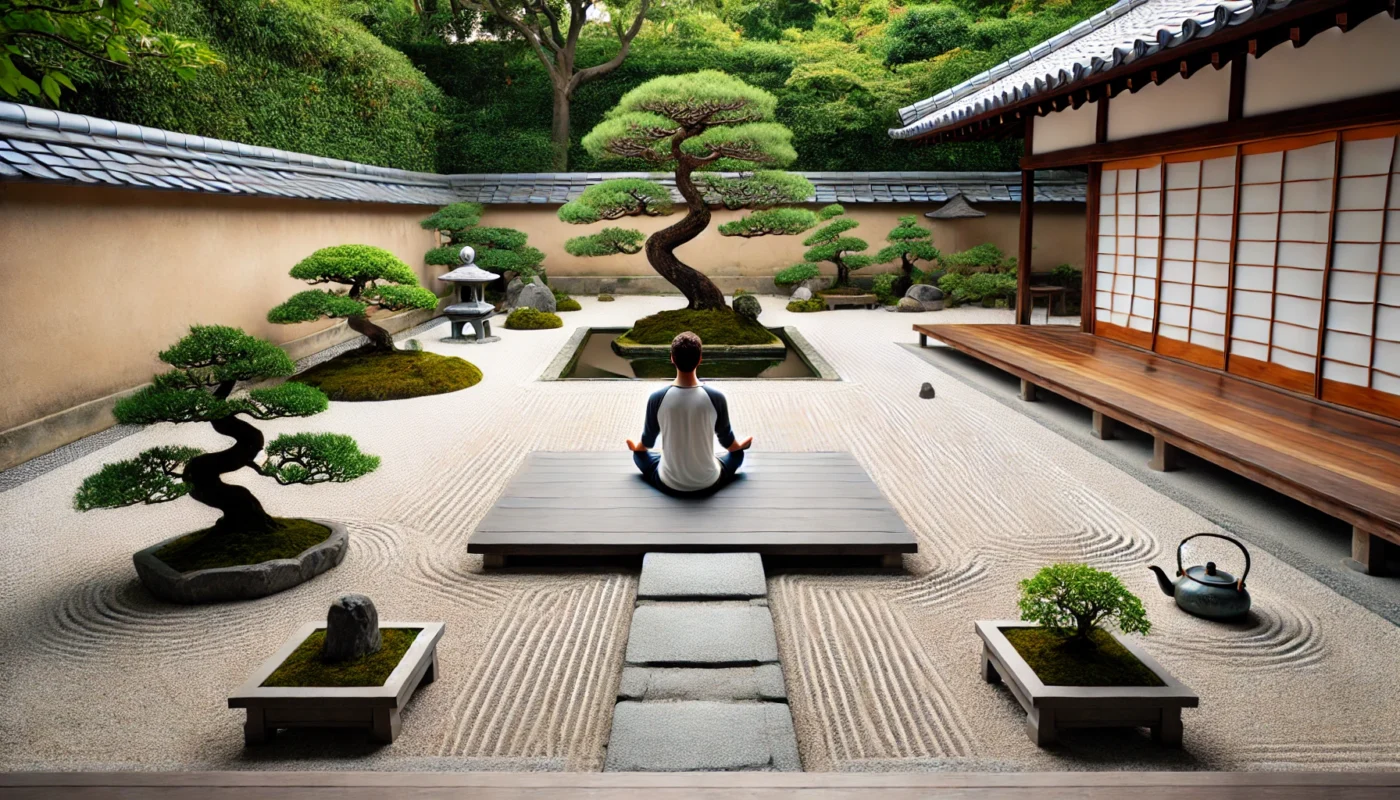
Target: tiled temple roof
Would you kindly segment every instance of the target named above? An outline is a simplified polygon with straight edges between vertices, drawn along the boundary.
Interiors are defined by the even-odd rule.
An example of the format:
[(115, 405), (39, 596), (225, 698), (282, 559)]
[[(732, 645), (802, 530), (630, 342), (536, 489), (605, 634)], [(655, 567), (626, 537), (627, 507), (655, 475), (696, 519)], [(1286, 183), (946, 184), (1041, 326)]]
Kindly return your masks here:
[(888, 131), (896, 139), (916, 139), (987, 112), (1046, 92), (1063, 90), (1075, 83), (1191, 41), (1204, 38), (1269, 13), (1279, 11), (1304, 0), (1122, 0), (1102, 12), (991, 69), (941, 93), (904, 108), (899, 111), (902, 127)]
[[(541, 173), (441, 175), (380, 167), (195, 136), (0, 101), (0, 180), (53, 182), (312, 199), (442, 206), (451, 202), (561, 204), (578, 196), (587, 186), (615, 177), (649, 177), (674, 188), (670, 173)], [(874, 203), (879, 202), (942, 202), (959, 193), (971, 202), (1020, 202), (1020, 173), (954, 172), (802, 172), (816, 187), (812, 202)], [(1084, 202), (1085, 175), (1075, 172), (1038, 172), (1036, 202)]]

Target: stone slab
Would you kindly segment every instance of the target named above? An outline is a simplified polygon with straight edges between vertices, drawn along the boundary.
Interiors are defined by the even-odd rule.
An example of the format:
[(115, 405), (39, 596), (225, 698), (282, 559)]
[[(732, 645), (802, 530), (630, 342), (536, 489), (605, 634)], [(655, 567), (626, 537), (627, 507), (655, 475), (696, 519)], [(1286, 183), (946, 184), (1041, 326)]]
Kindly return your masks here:
[(660, 552), (645, 554), (637, 598), (677, 599), (681, 598), (714, 599), (762, 597), (766, 595), (766, 582), (761, 556), (756, 553), (673, 553)]
[(749, 665), (778, 662), (777, 644), (770, 608), (741, 604), (666, 602), (638, 606), (634, 612), (627, 645), (625, 662), (629, 664), (717, 666), (724, 665)]
[(778, 664), (765, 664), (754, 667), (709, 668), (667, 668), (628, 666), (623, 669), (618, 699), (644, 701), (685, 700), (707, 700), (728, 701), (757, 700), (786, 702), (787, 698), (782, 670)]
[(698, 701), (686, 702), (644, 703), (626, 701), (616, 704), (604, 771), (704, 771), (727, 770), (800, 771), (801, 767), (790, 711), (787, 705), (778, 703), (727, 703)]

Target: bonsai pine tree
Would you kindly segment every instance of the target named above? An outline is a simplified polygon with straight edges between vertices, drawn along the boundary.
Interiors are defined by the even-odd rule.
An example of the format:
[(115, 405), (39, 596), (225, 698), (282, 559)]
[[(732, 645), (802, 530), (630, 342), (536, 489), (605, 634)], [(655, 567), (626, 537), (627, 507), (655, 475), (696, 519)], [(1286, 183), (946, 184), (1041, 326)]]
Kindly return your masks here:
[(1140, 600), (1127, 589), (1116, 576), (1083, 564), (1055, 564), (1044, 568), (1031, 578), (1020, 582), (1021, 596), (1019, 603), (1021, 619), (1038, 623), (1044, 628), (1082, 645), (1091, 645), (1090, 634), (1103, 623), (1112, 623), (1125, 633), (1147, 633), (1151, 627)]
[(447, 239), (447, 243), (431, 250), (425, 256), (425, 263), (453, 268), (460, 265), (459, 252), (464, 245), (471, 245), (476, 251), (475, 263), (482, 268), (503, 275), (514, 273), (526, 281), (542, 273), (543, 252), (527, 244), (528, 235), (514, 228), (479, 226), (483, 208), (479, 203), (463, 203), (449, 204), (420, 223), (424, 229), (434, 230)]
[(369, 350), (391, 353), (395, 348), (389, 332), (370, 321), (368, 314), (371, 307), (391, 310), (436, 308), (438, 298), (429, 290), (420, 286), (416, 275), (410, 267), (386, 250), (365, 245), (339, 245), (318, 250), (291, 269), (290, 276), (313, 284), (334, 283), (349, 287), (344, 295), (332, 291), (308, 290), (298, 293), (269, 311), (267, 317), (270, 322), (284, 324), (313, 321), (322, 318), (345, 318), (351, 328), (367, 337)]
[(936, 262), (942, 254), (931, 242), (931, 231), (919, 225), (916, 216), (903, 216), (898, 219), (898, 225), (887, 234), (886, 239), (890, 244), (880, 250), (874, 259), (881, 264), (900, 260), (901, 272), (890, 290), (895, 297), (903, 297), (913, 283), (915, 266), (917, 261)]
[[(219, 433), (234, 439), (232, 447), (210, 454), (191, 447), (157, 447), (146, 450), (133, 459), (107, 464), (83, 482), (74, 499), (78, 511), (165, 502), (187, 495), (223, 513), (213, 529), (216, 534), (234, 536), (272, 531), (277, 524), (247, 487), (224, 483), (221, 476), (248, 467), (282, 484), (350, 481), (379, 467), (379, 457), (362, 454), (353, 438), (333, 433), (283, 434), (264, 446), (264, 436), (244, 416), (260, 420), (317, 414), (329, 407), (327, 397), (316, 388), (294, 382), (233, 394), (240, 382), (289, 376), (295, 371), (291, 359), (278, 346), (228, 326), (194, 326), (186, 336), (158, 356), (173, 369), (155, 377), (152, 385), (117, 403), (113, 415), (123, 424), (207, 422)], [(260, 464), (257, 459), (264, 448), (267, 456)]]
[(875, 258), (861, 253), (870, 247), (865, 240), (844, 234), (860, 225), (856, 220), (844, 216), (845, 208), (838, 204), (832, 204), (820, 210), (817, 215), (821, 221), (831, 220), (802, 242), (808, 249), (803, 256), (804, 262), (781, 271), (775, 277), (775, 282), (781, 284), (791, 284), (817, 277), (820, 273), (820, 264), (826, 261), (836, 266), (837, 276), (832, 288), (839, 288), (849, 286), (851, 271), (861, 269), (877, 262)]
[[(714, 174), (714, 170), (750, 170), (786, 166), (797, 157), (790, 143), (792, 132), (774, 121), (776, 97), (719, 71), (707, 71), (655, 78), (629, 91), (595, 128), (583, 138), (583, 145), (595, 158), (640, 160), (654, 169), (673, 169), (675, 184), (684, 201), (687, 213), (680, 221), (646, 238), (645, 249), (650, 265), (686, 296), (689, 310), (725, 309), (723, 294), (706, 276), (680, 261), (674, 250), (699, 236), (710, 224), (712, 202), (731, 208), (763, 208), (807, 199), (812, 186), (800, 176), (766, 170), (733, 178)], [(582, 224), (628, 216), (664, 214), (669, 208), (669, 194), (654, 180), (606, 181), (560, 209), (561, 221)], [(602, 255), (634, 246), (639, 232), (623, 239), (616, 230), (574, 242), (572, 254)]]

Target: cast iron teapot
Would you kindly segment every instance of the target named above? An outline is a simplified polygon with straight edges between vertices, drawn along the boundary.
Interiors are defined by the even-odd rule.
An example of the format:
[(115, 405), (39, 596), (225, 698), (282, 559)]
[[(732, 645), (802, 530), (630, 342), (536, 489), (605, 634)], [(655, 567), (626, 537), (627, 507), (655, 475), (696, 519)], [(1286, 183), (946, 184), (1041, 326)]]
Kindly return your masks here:
[[(1250, 553), (1240, 542), (1230, 537), (1213, 533), (1199, 533), (1188, 537), (1179, 544), (1177, 552), (1178, 569), (1175, 583), (1171, 582), (1161, 568), (1154, 566), (1149, 567), (1156, 575), (1162, 591), (1168, 596), (1174, 598), (1178, 606), (1189, 613), (1202, 618), (1224, 620), (1237, 618), (1247, 613), (1251, 606), (1250, 594), (1245, 590), (1245, 582), (1250, 566)], [(1218, 570), (1214, 562), (1209, 562), (1204, 566), (1182, 567), (1182, 550), (1187, 541), (1202, 536), (1224, 539), (1239, 547), (1245, 558), (1245, 572), (1237, 579), (1228, 573)]]

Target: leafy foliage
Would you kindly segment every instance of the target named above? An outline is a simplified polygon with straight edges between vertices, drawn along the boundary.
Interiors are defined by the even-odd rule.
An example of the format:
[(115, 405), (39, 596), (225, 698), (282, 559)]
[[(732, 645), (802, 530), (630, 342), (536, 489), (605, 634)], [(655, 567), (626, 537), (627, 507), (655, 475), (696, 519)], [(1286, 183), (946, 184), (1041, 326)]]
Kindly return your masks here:
[(273, 478), (281, 485), (349, 481), (377, 469), (381, 459), (377, 456), (362, 454), (352, 436), (330, 433), (281, 434), (266, 445), (266, 459), (259, 467), (260, 474)]
[(571, 224), (588, 224), (604, 220), (612, 220), (627, 216), (664, 216), (673, 213), (673, 203), (669, 190), (658, 182), (639, 178), (619, 178), (600, 182), (586, 188), (579, 197), (559, 207), (558, 219)]
[(699, 179), (708, 202), (720, 204), (729, 209), (753, 208), (764, 209), (783, 203), (797, 203), (806, 201), (816, 190), (805, 176), (774, 170), (762, 170), (744, 176), (730, 177), (714, 174), (702, 174)]
[(482, 204), (471, 202), (461, 202), (447, 205), (420, 222), (421, 227), (427, 230), (433, 230), (449, 234), (467, 229), (479, 224), (484, 210)]
[(166, 0), (155, 0), (106, 2), (99, 0), (0, 0), (0, 88), (9, 96), (59, 104), (62, 90), (77, 91), (69, 72), (80, 77), (101, 65), (120, 68), (132, 67), (139, 61), (149, 63), (180, 79), (191, 79), (199, 68), (223, 64), (215, 53), (203, 43), (185, 38), (152, 24), (166, 7)]
[(188, 493), (190, 487), (181, 481), (180, 477), (185, 464), (203, 451), (193, 447), (164, 446), (146, 449), (135, 458), (103, 465), (99, 471), (84, 480), (75, 496), (73, 507), (80, 512), (99, 508), (117, 508), (141, 503), (152, 504), (178, 499)]
[(257, 419), (264, 420), (286, 417), (300, 417), (313, 415), (327, 410), (329, 403), (327, 396), (317, 388), (298, 382), (290, 381), (275, 387), (254, 389), (243, 396), (230, 399), (230, 406), (235, 412), (244, 413)]
[(779, 270), (773, 277), (774, 283), (779, 286), (791, 286), (818, 277), (821, 271), (817, 264), (804, 262)]
[(549, 329), (563, 327), (563, 320), (555, 313), (540, 311), (532, 307), (522, 307), (516, 309), (509, 314), (505, 322), (505, 327), (509, 329), (520, 330)]
[(882, 273), (872, 278), (872, 291), (883, 305), (890, 305), (896, 303), (900, 298), (895, 295), (894, 286), (899, 276), (893, 273)]
[(1083, 564), (1067, 563), (1044, 567), (1033, 577), (1020, 582), (1021, 595), (1019, 606), (1022, 620), (1034, 622), (1055, 633), (1086, 641), (1093, 629), (1106, 624), (1112, 624), (1125, 633), (1147, 633), (1151, 627), (1140, 600), (1127, 589), (1116, 576)]
[(888, 263), (900, 260), (903, 265), (913, 265), (920, 261), (933, 262), (940, 259), (941, 253), (931, 242), (932, 231), (918, 224), (918, 219), (914, 216), (904, 216), (899, 218), (899, 225), (887, 234), (886, 239), (890, 244), (878, 251), (874, 259), (880, 263)]
[(850, 271), (864, 268), (876, 262), (875, 258), (861, 253), (870, 246), (864, 239), (842, 235), (858, 227), (859, 223), (854, 219), (842, 216), (844, 209), (837, 204), (822, 209), (822, 214), (831, 221), (804, 240), (803, 244), (809, 248), (803, 255), (804, 261), (813, 264), (828, 262), (833, 264), (838, 272), (835, 287), (849, 286)]
[(818, 221), (816, 213), (808, 209), (798, 208), (776, 208), (759, 210), (738, 219), (721, 224), (718, 229), (720, 235), (750, 238), (767, 235), (793, 235), (807, 231), (816, 225)]
[(527, 281), (543, 271), (541, 265), (544, 259), (543, 252), (527, 244), (529, 235), (517, 229), (479, 225), (483, 209), (478, 203), (457, 203), (448, 205), (421, 222), (423, 228), (437, 231), (448, 238), (449, 243), (431, 250), (424, 255), (427, 264), (455, 267), (460, 264), (460, 251), (464, 245), (471, 245), (476, 253), (475, 264), (484, 269), (501, 274), (513, 271)]
[(969, 275), (949, 272), (938, 279), (938, 286), (944, 293), (951, 305), (955, 306), (970, 303), (980, 303), (984, 305), (1005, 304), (1016, 296), (1017, 278), (1014, 273), (978, 273)]
[(805, 313), (822, 311), (826, 310), (825, 302), (816, 297), (805, 300), (793, 300), (788, 303), (786, 307), (786, 311), (797, 313)]
[(349, 287), (348, 295), (312, 290), (302, 291), (268, 312), (268, 321), (275, 323), (290, 323), (312, 321), (321, 317), (340, 318), (364, 315), (370, 304), (389, 310), (413, 308), (435, 308), (438, 298), (429, 290), (419, 286), (417, 276), (408, 265), (386, 250), (372, 246), (351, 244), (322, 248), (293, 267), (290, 272), (292, 277), (314, 283), (337, 283)]
[(636, 254), (642, 250), (645, 235), (640, 230), (610, 227), (593, 234), (568, 239), (565, 243), (565, 252), (578, 257), (589, 257), (619, 254)]
[(372, 246), (349, 244), (327, 247), (316, 251), (293, 267), (290, 272), (291, 277), (315, 283), (330, 282), (351, 285), (382, 281), (412, 286), (418, 283), (417, 276), (408, 265), (386, 250)]
[(942, 265), (951, 272), (970, 274), (977, 272), (997, 271), (1015, 266), (1015, 259), (1007, 257), (1001, 250), (991, 243), (984, 243), (960, 252), (946, 255), (941, 258)]
[(286, 301), (268, 312), (268, 318), (270, 322), (283, 324), (314, 321), (323, 317), (341, 318), (364, 313), (367, 308), (367, 304), (330, 291), (320, 290), (305, 290), (294, 295)]

